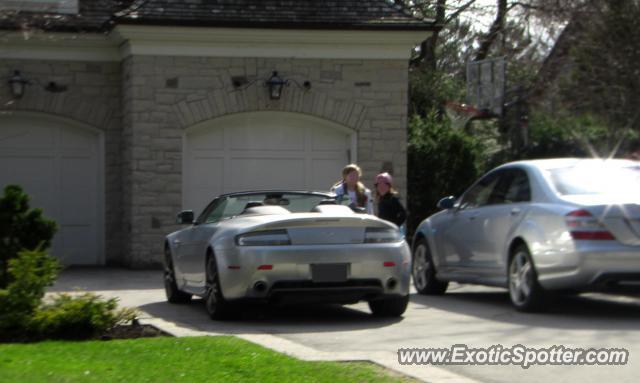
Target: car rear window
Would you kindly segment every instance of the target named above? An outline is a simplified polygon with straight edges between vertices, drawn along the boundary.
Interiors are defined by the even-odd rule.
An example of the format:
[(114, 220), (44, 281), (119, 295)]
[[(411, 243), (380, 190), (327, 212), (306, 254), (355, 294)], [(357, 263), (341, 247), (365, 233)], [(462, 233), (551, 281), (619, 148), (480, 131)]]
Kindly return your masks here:
[(601, 163), (593, 163), (595, 164), (583, 165), (553, 169), (548, 170), (553, 185), (558, 193), (563, 195), (617, 194), (626, 193), (640, 193), (640, 166), (636, 165), (635, 166)]

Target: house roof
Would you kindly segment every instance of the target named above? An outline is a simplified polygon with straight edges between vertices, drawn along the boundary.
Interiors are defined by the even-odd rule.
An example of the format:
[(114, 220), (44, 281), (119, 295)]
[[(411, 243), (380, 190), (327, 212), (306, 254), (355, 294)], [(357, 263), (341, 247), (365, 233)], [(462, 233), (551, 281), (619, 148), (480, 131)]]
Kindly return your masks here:
[(438, 28), (432, 20), (416, 18), (390, 0), (193, 0), (124, 0), (118, 1), (96, 0), (79, 0), (79, 13), (75, 15), (54, 14), (27, 12), (0, 12), (0, 29), (24, 29), (28, 27), (53, 31), (93, 31), (108, 30), (119, 24), (138, 25), (248, 28), (307, 29), (352, 29), (375, 30), (432, 30)]
[(243, 27), (337, 29), (434, 29), (433, 21), (420, 19), (411, 15), (404, 9), (387, 0), (223, 0), (193, 0), (181, 2), (165, 0), (137, 1), (117, 19), (117, 23), (163, 25), (185, 25), (208, 26)]
[[(94, 32), (106, 29), (115, 12), (123, 7), (123, 1), (92, 0), (78, 0), (79, 4), (78, 14), (69, 14), (40, 12), (18, 11), (0, 6), (0, 29), (11, 30), (24, 30), (31, 29), (51, 31), (70, 32)], [(126, 5), (130, 4), (129, 0)]]

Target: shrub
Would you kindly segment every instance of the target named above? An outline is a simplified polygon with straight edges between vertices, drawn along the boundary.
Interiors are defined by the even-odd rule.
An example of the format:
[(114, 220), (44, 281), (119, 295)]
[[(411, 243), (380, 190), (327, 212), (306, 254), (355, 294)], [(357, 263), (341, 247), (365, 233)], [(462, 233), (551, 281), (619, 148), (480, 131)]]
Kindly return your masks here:
[(18, 185), (7, 185), (4, 190), (4, 196), (0, 197), (0, 240), (0, 289), (6, 288), (11, 281), (9, 272), (8, 272), (10, 260), (18, 257), (19, 252), (23, 250), (34, 250), (38, 248), (42, 250), (47, 250), (56, 231), (56, 223), (42, 216), (42, 209), (31, 209), (29, 205), (29, 197)]
[(410, 213), (407, 226), (409, 233), (413, 233), (420, 221), (438, 210), (436, 206), (439, 199), (448, 195), (458, 195), (476, 179), (483, 169), (482, 154), (484, 149), (482, 143), (473, 137), (451, 127), (448, 121), (438, 119), (437, 113), (432, 112), (425, 118), (415, 117), (410, 121), (408, 156), (408, 209)]
[(31, 320), (30, 329), (33, 335), (40, 338), (55, 339), (86, 339), (101, 334), (119, 324), (133, 321), (136, 317), (136, 311), (132, 309), (117, 309), (117, 298), (105, 300), (99, 296), (91, 293), (86, 293), (78, 296), (74, 296), (66, 294), (60, 294), (52, 298), (50, 302), (46, 303), (39, 308)]
[(42, 303), (47, 287), (54, 283), (59, 269), (59, 261), (38, 249), (33, 251), (22, 251), (17, 258), (10, 260), (9, 272), (12, 281), (6, 289), (0, 289), (0, 340), (76, 339), (86, 339), (102, 333), (120, 324), (135, 321), (138, 312), (133, 309), (117, 309), (117, 298), (105, 300), (94, 294), (88, 293), (77, 296), (62, 294), (53, 296), (48, 302)]
[(30, 251), (26, 250), (19, 253), (18, 257), (10, 260), (8, 271), (11, 276), (12, 281), (6, 289), (0, 289), (0, 339), (11, 337), (21, 338), (26, 335), (26, 325), (40, 304), (47, 287), (52, 285), (55, 280), (59, 267), (58, 261), (40, 249)]
[(60, 267), (58, 261), (46, 252), (56, 229), (55, 222), (42, 217), (42, 212), (38, 209), (29, 209), (29, 198), (19, 186), (11, 185), (5, 188), (5, 194), (0, 201), (0, 340), (33, 340), (49, 338), (66, 339), (80, 339), (92, 337), (125, 322), (133, 322), (136, 318), (137, 312), (132, 309), (117, 309), (117, 299), (104, 300), (93, 294), (86, 294), (78, 296), (62, 295), (55, 296), (47, 303), (42, 303), (47, 288), (54, 283)]

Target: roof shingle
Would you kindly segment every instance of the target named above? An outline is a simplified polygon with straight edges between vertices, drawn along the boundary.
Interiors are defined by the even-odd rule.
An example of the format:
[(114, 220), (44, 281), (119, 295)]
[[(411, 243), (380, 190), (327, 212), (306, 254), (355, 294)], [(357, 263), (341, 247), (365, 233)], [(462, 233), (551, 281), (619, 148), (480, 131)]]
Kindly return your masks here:
[(435, 28), (433, 21), (416, 18), (390, 0), (184, 0), (180, 1), (162, 0), (79, 0), (79, 15), (71, 15), (5, 11), (0, 13), (0, 29), (23, 29), (27, 27), (47, 30), (66, 31), (94, 31), (107, 30), (119, 24), (224, 27), (236, 28), (325, 29), (426, 30), (431, 30)]
[(185, 25), (208, 26), (241, 27), (339, 29), (434, 29), (433, 21), (419, 19), (409, 14), (402, 8), (387, 0), (215, 0), (186, 0), (182, 1), (156, 0), (137, 1), (117, 18), (117, 23), (164, 25)]

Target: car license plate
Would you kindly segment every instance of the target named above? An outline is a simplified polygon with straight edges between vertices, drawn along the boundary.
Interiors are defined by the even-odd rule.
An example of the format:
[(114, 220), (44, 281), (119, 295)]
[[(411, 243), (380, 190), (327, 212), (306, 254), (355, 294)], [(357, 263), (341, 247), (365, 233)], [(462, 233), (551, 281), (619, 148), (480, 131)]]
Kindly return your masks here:
[(343, 263), (345, 264), (311, 264), (311, 274), (313, 282), (345, 282), (348, 278), (348, 274), (349, 264)]

